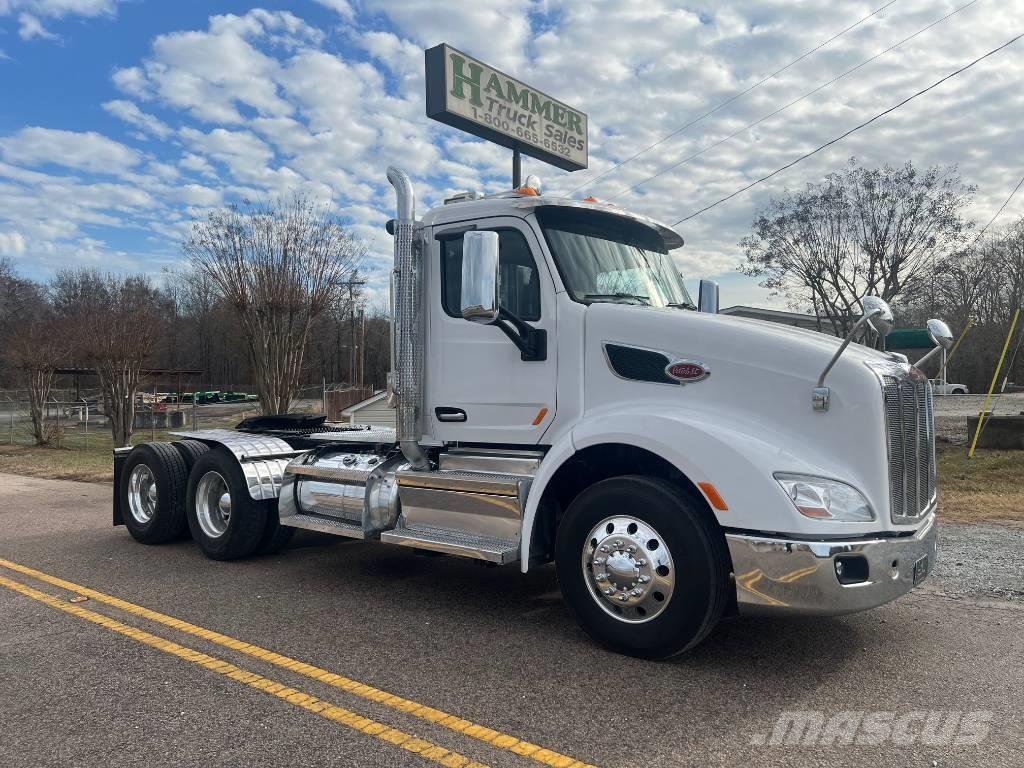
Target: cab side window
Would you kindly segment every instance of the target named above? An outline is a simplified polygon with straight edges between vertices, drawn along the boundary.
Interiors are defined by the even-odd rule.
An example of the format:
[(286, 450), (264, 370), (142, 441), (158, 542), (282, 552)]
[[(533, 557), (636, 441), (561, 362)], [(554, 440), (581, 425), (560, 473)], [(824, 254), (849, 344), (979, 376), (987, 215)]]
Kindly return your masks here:
[[(496, 230), (499, 236), (499, 288), (500, 306), (526, 321), (538, 321), (540, 317), (540, 284), (538, 270), (527, 241), (522, 233), (513, 229)], [(441, 240), (442, 304), (447, 315), (461, 318), (461, 276), (463, 252), (462, 233)]]

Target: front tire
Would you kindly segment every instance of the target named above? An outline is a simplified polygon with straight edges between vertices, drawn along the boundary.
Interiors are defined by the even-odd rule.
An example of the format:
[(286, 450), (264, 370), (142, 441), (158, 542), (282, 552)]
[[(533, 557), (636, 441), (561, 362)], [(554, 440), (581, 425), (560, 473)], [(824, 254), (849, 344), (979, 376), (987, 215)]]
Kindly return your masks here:
[(604, 480), (586, 489), (572, 502), (559, 526), (556, 543), (556, 568), (562, 593), (580, 625), (591, 637), (615, 651), (644, 658), (665, 658), (686, 651), (700, 642), (716, 626), (727, 604), (730, 568), (724, 537), (693, 500), (665, 480), (640, 476), (624, 476)]
[(207, 557), (216, 560), (232, 560), (252, 554), (261, 544), (267, 526), (268, 502), (251, 499), (244, 473), (236, 458), (224, 448), (216, 448), (202, 455), (196, 460), (189, 477), (186, 496), (188, 525), (193, 537)]

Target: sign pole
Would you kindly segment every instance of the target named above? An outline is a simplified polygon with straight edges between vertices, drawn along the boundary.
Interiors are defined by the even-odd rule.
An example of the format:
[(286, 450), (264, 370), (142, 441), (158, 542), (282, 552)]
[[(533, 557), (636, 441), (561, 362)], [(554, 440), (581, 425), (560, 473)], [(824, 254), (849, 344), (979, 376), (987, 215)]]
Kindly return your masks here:
[(519, 147), (517, 145), (513, 147), (512, 181), (512, 189), (519, 189), (521, 186), (521, 156)]

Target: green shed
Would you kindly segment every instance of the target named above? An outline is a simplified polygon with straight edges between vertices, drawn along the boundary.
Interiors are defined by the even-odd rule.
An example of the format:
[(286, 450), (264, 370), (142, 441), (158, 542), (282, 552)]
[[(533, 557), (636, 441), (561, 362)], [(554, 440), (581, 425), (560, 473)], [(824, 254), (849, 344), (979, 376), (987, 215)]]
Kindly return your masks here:
[(890, 350), (931, 349), (935, 346), (925, 328), (898, 328), (891, 331), (885, 340), (885, 349)]

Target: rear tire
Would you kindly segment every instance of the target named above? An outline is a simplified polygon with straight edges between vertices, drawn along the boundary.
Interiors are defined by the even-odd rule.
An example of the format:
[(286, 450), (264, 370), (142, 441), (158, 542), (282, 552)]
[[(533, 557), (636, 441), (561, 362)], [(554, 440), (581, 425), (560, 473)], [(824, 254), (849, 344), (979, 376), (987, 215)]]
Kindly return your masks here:
[(294, 527), (281, 525), (277, 507), (277, 501), (268, 500), (260, 503), (267, 504), (267, 515), (266, 526), (261, 540), (256, 550), (256, 554), (276, 554), (286, 548), (292, 539), (295, 531)]
[(232, 560), (252, 554), (260, 545), (267, 526), (269, 502), (251, 498), (243, 470), (234, 455), (221, 446), (206, 452), (197, 459), (189, 476), (186, 508), (188, 525), (193, 537), (207, 557), (216, 560)]
[(118, 490), (124, 524), (132, 536), (141, 543), (152, 545), (164, 543), (180, 537), (187, 529), (185, 509), (185, 496), (188, 472), (184, 461), (171, 444), (162, 442), (139, 444), (131, 451), (122, 470), (120, 486)]
[(190, 473), (195, 463), (199, 458), (210, 450), (209, 445), (198, 440), (186, 439), (187, 440), (177, 441), (172, 444), (182, 457)]
[(578, 622), (592, 638), (618, 652), (649, 659), (664, 658), (679, 654), (698, 644), (716, 625), (727, 606), (730, 568), (724, 537), (697, 503), (665, 480), (641, 476), (622, 476), (601, 481), (583, 491), (571, 504), (559, 526), (556, 543), (556, 568), (561, 591)]

